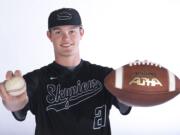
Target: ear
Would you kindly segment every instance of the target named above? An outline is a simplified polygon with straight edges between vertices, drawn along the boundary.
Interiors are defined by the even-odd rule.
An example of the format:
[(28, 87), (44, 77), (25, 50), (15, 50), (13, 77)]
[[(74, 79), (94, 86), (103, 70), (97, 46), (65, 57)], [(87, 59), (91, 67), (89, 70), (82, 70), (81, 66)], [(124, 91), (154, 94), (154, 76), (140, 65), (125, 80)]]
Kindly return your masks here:
[(48, 37), (50, 41), (52, 41), (51, 37), (51, 33), (48, 29), (47, 33), (47, 37)]
[(81, 40), (83, 36), (84, 34), (84, 30), (82, 26), (80, 29)]

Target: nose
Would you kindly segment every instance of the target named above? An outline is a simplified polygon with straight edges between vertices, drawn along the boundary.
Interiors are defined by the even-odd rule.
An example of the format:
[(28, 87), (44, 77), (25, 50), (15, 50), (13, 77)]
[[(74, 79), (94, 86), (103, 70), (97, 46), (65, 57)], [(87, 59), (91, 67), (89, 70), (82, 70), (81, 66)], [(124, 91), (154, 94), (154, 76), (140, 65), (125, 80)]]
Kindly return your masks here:
[(70, 37), (68, 33), (64, 33), (62, 38), (64, 42), (65, 41), (67, 41), (71, 38)]

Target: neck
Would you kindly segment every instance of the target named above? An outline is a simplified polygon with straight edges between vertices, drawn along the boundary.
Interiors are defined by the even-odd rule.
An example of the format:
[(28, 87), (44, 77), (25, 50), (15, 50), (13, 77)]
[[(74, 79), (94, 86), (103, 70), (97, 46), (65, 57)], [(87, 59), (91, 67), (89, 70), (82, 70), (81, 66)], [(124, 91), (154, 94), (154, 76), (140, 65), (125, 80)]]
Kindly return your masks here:
[(78, 56), (74, 56), (62, 57), (63, 56), (59, 57), (55, 57), (55, 59), (56, 63), (57, 63), (63, 66), (68, 67), (74, 67), (78, 65), (79, 65), (79, 64), (81, 60), (79, 54)]

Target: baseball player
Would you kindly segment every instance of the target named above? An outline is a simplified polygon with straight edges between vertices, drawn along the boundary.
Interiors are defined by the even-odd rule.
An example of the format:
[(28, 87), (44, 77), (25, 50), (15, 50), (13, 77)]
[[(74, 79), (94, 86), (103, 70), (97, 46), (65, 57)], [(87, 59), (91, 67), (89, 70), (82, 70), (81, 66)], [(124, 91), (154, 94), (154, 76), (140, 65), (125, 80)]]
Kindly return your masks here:
[[(131, 109), (130, 106), (120, 103), (117, 98), (110, 94), (104, 86), (104, 79), (108, 73), (109, 73), (114, 69), (93, 64), (80, 58), (79, 49), (79, 44), (84, 34), (81, 18), (77, 10), (70, 8), (63, 8), (51, 12), (48, 21), (48, 27), (47, 36), (52, 43), (54, 48), (55, 60), (51, 63), (41, 68), (28, 73), (23, 76), (26, 82), (27, 89), (24, 93), (18, 96), (10, 96), (5, 90), (3, 81), (0, 85), (0, 95), (6, 108), (11, 111), (13, 115), (17, 120), (22, 121), (26, 118), (27, 111), (30, 111), (35, 117), (36, 126), (35, 131), (35, 135), (111, 135), (109, 115), (112, 105), (116, 106), (124, 116), (129, 113)], [(22, 76), (18, 69), (15, 73), (9, 70), (6, 74), (6, 80), (10, 79), (14, 76)]]

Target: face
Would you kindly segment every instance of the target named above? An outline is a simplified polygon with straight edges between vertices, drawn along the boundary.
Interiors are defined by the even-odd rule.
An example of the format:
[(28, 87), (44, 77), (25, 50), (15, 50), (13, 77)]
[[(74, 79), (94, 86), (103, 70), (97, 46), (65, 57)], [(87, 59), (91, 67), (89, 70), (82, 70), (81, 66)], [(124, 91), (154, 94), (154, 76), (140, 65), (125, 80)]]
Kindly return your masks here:
[(48, 38), (50, 39), (53, 44), (54, 47), (55, 57), (67, 57), (79, 55), (79, 43), (83, 36), (84, 32), (83, 28), (79, 26), (70, 25), (66, 25), (64, 26), (58, 26), (50, 29), (47, 33)]

